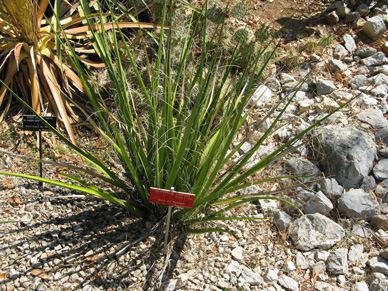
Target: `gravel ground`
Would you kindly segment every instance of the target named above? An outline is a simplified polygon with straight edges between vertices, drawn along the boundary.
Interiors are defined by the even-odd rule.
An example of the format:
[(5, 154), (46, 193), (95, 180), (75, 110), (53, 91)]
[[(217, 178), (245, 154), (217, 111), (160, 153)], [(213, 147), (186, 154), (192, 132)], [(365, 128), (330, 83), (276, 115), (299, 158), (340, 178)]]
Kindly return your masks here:
[[(228, 278), (222, 276), (222, 269), (231, 261), (230, 248), (245, 245), (245, 252), (254, 252), (262, 247), (262, 242), (257, 236), (268, 235), (267, 226), (262, 224), (258, 227), (250, 227), (241, 232), (245, 225), (236, 225), (236, 232), (245, 238), (238, 241), (232, 237), (218, 234), (202, 235), (185, 235), (177, 230), (171, 230), (172, 238), (168, 247), (164, 249), (162, 227), (153, 226), (148, 222), (132, 218), (123, 210), (109, 205), (104, 201), (80, 197), (81, 195), (46, 185), (40, 190), (37, 183), (27, 183), (15, 178), (1, 180), (1, 219), (9, 223), (3, 223), (0, 235), (1, 245), (1, 290), (147, 290), (159, 287), (164, 283), (172, 284), (168, 279), (174, 274), (182, 275), (200, 290), (210, 283), (226, 286), (230, 284)], [(249, 260), (244, 262), (249, 265)]]
[(37, 184), (20, 184), (20, 180), (11, 179), (5, 181), (10, 185), (1, 189), (1, 212), (2, 220), (17, 221), (3, 224), (0, 237), (1, 243), (1, 250), (2, 290), (84, 290), (105, 289), (118, 290), (128, 288), (130, 290), (139, 289), (144, 283), (147, 272), (143, 265), (150, 260), (147, 257), (152, 253), (148, 248), (154, 248), (155, 237), (149, 237), (129, 250), (125, 255), (119, 256), (115, 255), (126, 243), (135, 241), (149, 231), (140, 220), (131, 218), (123, 211), (100, 200), (74, 197), (73, 193), (50, 187), (45, 187), (40, 191)]
[[(111, 205), (105, 201), (84, 196), (72, 191), (46, 184), (41, 187), (35, 182), (31, 182), (17, 178), (1, 176), (0, 181), (0, 217), (2, 228), (0, 234), (0, 283), (0, 290), (156, 290), (174, 288), (182, 284), (193, 290), (216, 290), (227, 286), (233, 290), (238, 287), (237, 276), (226, 270), (232, 260), (232, 250), (243, 245), (245, 254), (257, 252), (271, 241), (270, 247), (274, 248), (279, 237), (273, 236), (268, 221), (229, 223), (228, 228), (235, 231), (241, 239), (237, 240), (233, 236), (219, 234), (189, 235), (172, 225), (169, 246), (164, 247), (164, 220), (156, 224), (132, 217), (123, 210)], [(39, 173), (34, 161), (25, 161), (16, 156), (2, 153), (0, 163), (0, 169), (7, 171), (15, 170), (35, 175)], [(240, 213), (258, 215), (258, 205), (251, 204), (248, 208), (236, 209)], [(258, 254), (244, 259), (244, 264), (255, 266)], [(44, 176), (56, 176), (56, 170), (44, 167)], [(17, 151), (25, 152), (26, 143), (22, 143)], [(288, 245), (286, 241), (278, 246)], [(25, 155), (34, 156), (33, 152)]]
[[(126, 212), (103, 201), (89, 198), (53, 186), (45, 185), (40, 189), (37, 183), (27, 183), (19, 178), (1, 178), (0, 186), (0, 205), (1, 220), (9, 223), (3, 223), (0, 235), (1, 247), (0, 290), (263, 290), (265, 286), (271, 290), (289, 290), (281, 279), (292, 278), (300, 284), (299, 290), (313, 290), (314, 282), (321, 277), (307, 269), (296, 268), (294, 263), (298, 252), (289, 243), (286, 233), (277, 231), (269, 219), (264, 219), (258, 222), (244, 221), (228, 222), (227, 228), (237, 233), (238, 239), (227, 234), (215, 233), (200, 235), (186, 234), (173, 226), (169, 245), (164, 248), (164, 223), (153, 225), (149, 222), (130, 217)], [(235, 215), (254, 215), (258, 217), (266, 216), (255, 203), (236, 209)], [(367, 269), (365, 264), (360, 273), (352, 272), (348, 285), (365, 279)], [(365, 240), (361, 243), (371, 248), (365, 250), (365, 259), (378, 254), (374, 242)], [(355, 240), (361, 242), (360, 238), (349, 235), (336, 246), (355, 244)], [(326, 277), (325, 282), (335, 284), (337, 279)], [(312, 258), (316, 254), (311, 252)]]

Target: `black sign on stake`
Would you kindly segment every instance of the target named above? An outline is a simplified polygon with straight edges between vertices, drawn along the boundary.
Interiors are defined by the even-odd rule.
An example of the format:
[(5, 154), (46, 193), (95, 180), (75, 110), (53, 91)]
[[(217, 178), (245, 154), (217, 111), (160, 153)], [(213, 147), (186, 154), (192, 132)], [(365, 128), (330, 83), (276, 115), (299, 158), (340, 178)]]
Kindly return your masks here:
[[(23, 130), (30, 131), (39, 131), (39, 154), (40, 176), (42, 179), (43, 175), (43, 168), (41, 160), (42, 160), (42, 137), (41, 132), (44, 131), (50, 131), (50, 128), (45, 125), (37, 116), (33, 115), (24, 115), (23, 118)], [(42, 116), (42, 118), (55, 128), (56, 128), (57, 117), (55, 116)], [(39, 186), (42, 187), (43, 183), (39, 181)]]
[[(33, 115), (24, 115), (23, 118), (23, 130), (32, 131), (50, 131), (50, 130), (37, 116)], [(57, 118), (56, 116), (42, 116), (42, 118), (55, 128), (56, 128), (56, 124)]]

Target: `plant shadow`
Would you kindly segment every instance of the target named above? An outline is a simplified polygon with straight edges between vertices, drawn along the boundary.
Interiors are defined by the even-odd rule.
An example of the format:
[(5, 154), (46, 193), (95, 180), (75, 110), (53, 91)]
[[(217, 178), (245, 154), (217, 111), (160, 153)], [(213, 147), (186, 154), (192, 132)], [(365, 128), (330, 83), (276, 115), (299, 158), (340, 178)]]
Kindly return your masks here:
[(295, 15), (290, 17), (283, 17), (279, 18), (275, 21), (288, 31), (285, 39), (285, 43), (297, 40), (297, 39), (302, 38), (308, 37), (314, 34), (317, 30), (313, 28), (321, 24), (328, 24), (324, 21), (324, 17), (326, 13), (325, 11), (322, 12), (316, 11), (316, 13), (311, 15), (308, 17), (296, 17)]
[[(30, 282), (26, 287), (35, 289), (37, 284), (49, 289), (58, 284), (73, 290), (83, 289), (87, 285), (110, 290), (157, 290), (154, 284), (150, 283), (150, 278), (154, 278), (156, 273), (160, 278), (160, 286), (163, 280), (167, 280), (173, 273), (186, 237), (173, 240), (172, 247), (172, 259), (163, 249), (163, 242), (164, 236), (161, 228), (152, 233), (150, 223), (142, 219), (132, 217), (125, 210), (111, 205), (101, 200), (88, 200), (76, 198), (52, 198), (39, 195), (39, 197), (23, 202), (27, 205), (35, 205), (35, 209), (39, 208), (41, 213), (31, 211), (33, 218), (29, 221), (19, 222), (0, 237), (3, 243), (0, 249), (0, 254), (8, 260), (7, 269), (12, 270), (1, 283), (6, 284), (19, 281), (23, 277), (27, 277)], [(46, 276), (35, 276), (31, 274), (31, 270), (42, 270)], [(132, 245), (119, 255), (119, 251), (126, 245)], [(156, 267), (161, 264), (165, 263), (167, 267), (163, 269)], [(24, 212), (31, 210), (24, 207)], [(42, 205), (46, 205), (46, 209), (42, 209)], [(180, 236), (180, 232), (173, 232)]]
[(280, 24), (287, 32), (284, 39), (285, 43), (286, 43), (297, 40), (299, 38), (303, 38), (311, 36), (315, 31), (314, 29), (309, 26), (311, 26), (311, 22), (307, 19), (300, 20), (300, 19), (285, 17), (283, 17), (276, 20), (276, 22)]

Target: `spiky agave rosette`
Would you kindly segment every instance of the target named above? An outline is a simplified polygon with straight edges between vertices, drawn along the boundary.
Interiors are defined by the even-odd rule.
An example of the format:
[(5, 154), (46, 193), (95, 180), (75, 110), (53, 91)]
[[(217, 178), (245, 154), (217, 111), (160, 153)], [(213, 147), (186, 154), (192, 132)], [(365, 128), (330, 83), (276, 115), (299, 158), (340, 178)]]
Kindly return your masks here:
[[(49, 111), (59, 117), (63, 123), (72, 142), (76, 142), (70, 120), (78, 118), (73, 108), (76, 104), (83, 112), (85, 100), (83, 96), (84, 87), (72, 64), (68, 61), (67, 56), (68, 47), (60, 44), (61, 40), (66, 36), (79, 61), (85, 65), (95, 67), (104, 67), (105, 64), (91, 61), (86, 55), (98, 53), (93, 46), (92, 39), (92, 31), (111, 30), (114, 26), (109, 20), (109, 13), (102, 13), (97, 1), (66, 1), (56, 0), (52, 7), (49, 0), (22, 0), (10, 1), (0, 0), (0, 77), (2, 84), (0, 91), (0, 105), (3, 109), (0, 117), (1, 121), (10, 108), (12, 96), (6, 89), (10, 88), (25, 100), (38, 113)], [(153, 24), (133, 22), (122, 22), (116, 25), (122, 28), (156, 28)], [(93, 20), (87, 23), (86, 19), (93, 17)]]

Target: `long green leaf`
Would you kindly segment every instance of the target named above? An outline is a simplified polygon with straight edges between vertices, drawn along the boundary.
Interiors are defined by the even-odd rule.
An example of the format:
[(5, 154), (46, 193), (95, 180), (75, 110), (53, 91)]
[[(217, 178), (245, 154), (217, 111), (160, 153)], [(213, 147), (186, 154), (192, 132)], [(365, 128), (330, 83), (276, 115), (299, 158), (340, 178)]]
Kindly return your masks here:
[(108, 180), (114, 185), (126, 189), (127, 187), (112, 171), (108, 169), (108, 167), (101, 162), (92, 155), (74, 144), (64, 136), (55, 128), (50, 124), (43, 118), (32, 109), (25, 101), (16, 94), (7, 86), (6, 86), (2, 80), (0, 81), (12, 94), (14, 96), (28, 109), (38, 118), (39, 118), (41, 122), (60, 138), (68, 146), (74, 150), (78, 153), (89, 162), (95, 166), (110, 179)]
[(195, 219), (184, 221), (185, 225), (193, 225), (199, 223), (211, 221), (230, 221), (239, 220), (237, 221), (246, 220), (263, 220), (263, 218), (251, 217), (212, 217), (206, 216), (206, 217)]
[(31, 175), (22, 174), (16, 173), (2, 172), (1, 170), (0, 175), (4, 175), (18, 177), (37, 181), (50, 184), (64, 188), (73, 190), (92, 195), (102, 198), (111, 202), (139, 216), (145, 215), (140, 210), (133, 206), (127, 203), (122, 200), (117, 198), (105, 191), (98, 189), (98, 190), (80, 186), (70, 184), (50, 179), (43, 178)]

